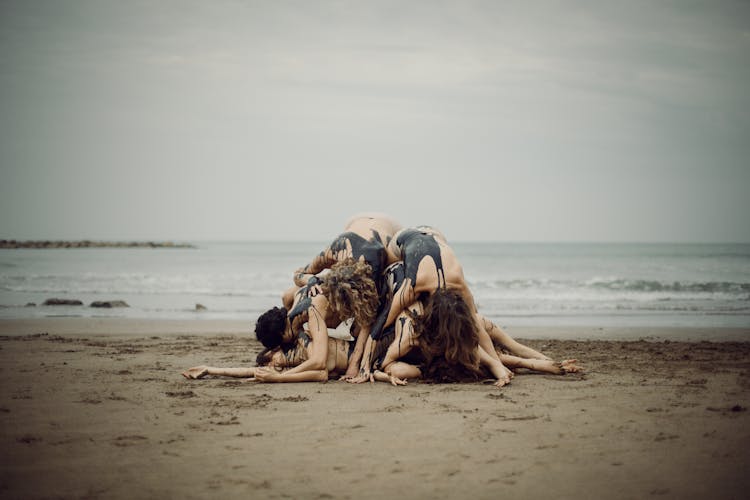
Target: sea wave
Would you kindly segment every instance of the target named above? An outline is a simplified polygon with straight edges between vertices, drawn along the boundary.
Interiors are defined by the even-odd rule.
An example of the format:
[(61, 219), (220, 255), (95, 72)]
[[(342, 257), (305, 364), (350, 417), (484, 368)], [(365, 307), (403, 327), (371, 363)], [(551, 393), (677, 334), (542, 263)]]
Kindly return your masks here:
[(495, 280), (470, 280), (469, 284), (471, 288), (491, 290), (537, 290), (541, 291), (580, 290), (584, 289), (606, 291), (653, 292), (673, 292), (677, 294), (700, 292), (745, 295), (750, 295), (750, 283), (721, 281), (698, 282), (688, 281), (664, 281), (640, 279), (608, 278), (596, 277), (579, 281), (571, 280), (527, 279)]
[(59, 293), (82, 294), (171, 295), (199, 295), (233, 297), (253, 297), (278, 296), (284, 288), (288, 287), (289, 277), (285, 274), (261, 273), (245, 274), (182, 274), (160, 275), (141, 273), (102, 274), (85, 273), (81, 274), (58, 274), (0, 275), (0, 291), (19, 293)]

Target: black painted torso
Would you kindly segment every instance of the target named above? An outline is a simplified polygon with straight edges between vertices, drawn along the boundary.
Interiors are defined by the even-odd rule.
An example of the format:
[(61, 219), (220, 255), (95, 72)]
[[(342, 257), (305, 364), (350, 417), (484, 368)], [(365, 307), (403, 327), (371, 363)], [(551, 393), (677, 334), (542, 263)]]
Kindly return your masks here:
[(437, 280), (438, 284), (437, 288), (444, 288), (446, 284), (445, 276), (439, 244), (433, 235), (414, 229), (406, 229), (400, 233), (396, 241), (401, 251), (402, 259), (404, 263), (404, 270), (405, 278), (411, 280), (411, 285), (415, 286), (420, 263), (429, 256), (434, 261), (437, 271)]

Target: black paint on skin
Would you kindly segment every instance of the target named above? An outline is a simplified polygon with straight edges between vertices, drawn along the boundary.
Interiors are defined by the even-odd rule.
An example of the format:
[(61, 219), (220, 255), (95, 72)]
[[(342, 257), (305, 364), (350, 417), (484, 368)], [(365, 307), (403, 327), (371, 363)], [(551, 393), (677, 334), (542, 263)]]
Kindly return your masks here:
[(298, 338), (302, 340), (304, 347), (308, 347), (308, 346), (312, 339), (311, 338), (304, 330), (301, 330), (298, 335)]
[(289, 323), (293, 322), (296, 317), (305, 312), (311, 307), (312, 303), (312, 298), (309, 294), (310, 285), (298, 289), (299, 290), (294, 294), (300, 297), (297, 302), (292, 309), (288, 314)]
[(319, 284), (319, 280), (315, 280), (295, 292), (296, 299), (296, 303), (288, 315), (289, 324), (293, 324), (295, 319), (304, 313), (308, 313), (307, 321), (310, 322), (315, 321), (318, 328), (327, 328), (324, 317), (320, 313), (316, 307), (312, 303), (312, 297), (311, 290)]
[(353, 259), (358, 260), (362, 257), (372, 267), (372, 276), (378, 291), (380, 291), (382, 287), (381, 275), (384, 269), (387, 260), (385, 246), (380, 235), (377, 231), (372, 230), (372, 238), (368, 240), (353, 232), (347, 232), (340, 235), (331, 243), (330, 248), (331, 252), (338, 257), (342, 252), (346, 254), (348, 250), (347, 241), (351, 244), (351, 255)]
[(398, 340), (398, 357), (401, 358), (401, 343), (404, 332), (406, 322), (406, 318), (401, 317), (399, 320), (401, 324), (401, 329)]
[(387, 267), (385, 271), (384, 282), (384, 292), (381, 297), (380, 304), (376, 318), (370, 330), (370, 336), (375, 340), (379, 340), (384, 334), (383, 329), (388, 316), (393, 295), (402, 287), (406, 277), (404, 270), (404, 266), (402, 262), (397, 262)]
[[(372, 238), (368, 240), (353, 232), (346, 232), (339, 235), (329, 246), (331, 253), (338, 259), (344, 255), (348, 256), (347, 240), (351, 248), (351, 257), (356, 260), (362, 258), (372, 267), (372, 277), (380, 296), (378, 314), (378, 319), (384, 313), (383, 324), (387, 318), (387, 310), (384, 306), (384, 290), (382, 274), (387, 261), (385, 246), (381, 236), (376, 230), (371, 230)], [(314, 284), (309, 284), (296, 291), (297, 302), (288, 314), (291, 323), (297, 316), (309, 310), (312, 304), (310, 291)], [(320, 253), (321, 257), (325, 255), (325, 251)], [(378, 330), (383, 329), (381, 324)]]
[[(407, 279), (410, 280), (410, 286), (415, 287), (419, 266), (425, 258), (430, 257), (435, 264), (438, 284), (436, 290), (447, 286), (439, 245), (432, 234), (415, 229), (406, 229), (400, 233), (396, 241), (401, 253), (403, 265), (390, 267), (387, 271), (385, 281), (391, 286), (393, 295), (403, 286)], [(383, 336), (383, 328), (392, 305), (388, 303), (379, 313), (370, 332), (371, 337), (376, 340)], [(401, 304), (403, 309), (410, 304)]]
[(304, 330), (299, 330), (297, 337), (297, 341), (286, 345), (281, 346), (282, 351), (285, 358), (287, 367), (293, 366), (299, 362), (303, 349), (307, 349), (312, 339)]
[(423, 259), (430, 257), (434, 261), (437, 271), (438, 285), (436, 289), (445, 288), (446, 282), (439, 245), (432, 234), (420, 231), (416, 229), (406, 229), (399, 236), (396, 242), (401, 251), (402, 258), (404, 263), (404, 271), (406, 279), (411, 279), (411, 286), (415, 286), (419, 266)]
[(403, 262), (398, 262), (393, 264), (386, 269), (385, 276), (385, 282), (391, 292), (394, 294), (398, 291), (406, 280), (406, 276)]

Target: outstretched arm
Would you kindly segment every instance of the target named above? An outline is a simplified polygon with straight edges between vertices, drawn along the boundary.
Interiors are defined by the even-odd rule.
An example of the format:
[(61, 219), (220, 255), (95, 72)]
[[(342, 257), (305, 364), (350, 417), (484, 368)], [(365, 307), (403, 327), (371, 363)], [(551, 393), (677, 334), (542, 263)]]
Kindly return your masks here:
[(328, 380), (328, 374), (327, 370), (308, 370), (301, 372), (291, 373), (291, 370), (279, 372), (267, 367), (260, 367), (255, 370), (255, 379), (261, 382), (282, 382), (286, 383), (297, 382), (319, 382)]
[(188, 379), (198, 379), (203, 378), (209, 375), (242, 378), (251, 378), (255, 376), (256, 367), (242, 368), (219, 368), (202, 365), (186, 369), (181, 375)]

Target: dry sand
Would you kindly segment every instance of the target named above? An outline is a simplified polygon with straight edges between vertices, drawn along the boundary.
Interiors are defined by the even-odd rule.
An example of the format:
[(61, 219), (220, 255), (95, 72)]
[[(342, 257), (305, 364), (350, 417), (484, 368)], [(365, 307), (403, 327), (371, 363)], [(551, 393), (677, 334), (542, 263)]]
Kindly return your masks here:
[(679, 342), (659, 340), (681, 334), (696, 339), (708, 334), (718, 339), (750, 338), (747, 330), (717, 331), (597, 329), (589, 334), (617, 338), (647, 338), (633, 341), (561, 340), (577, 335), (570, 329), (509, 329), (511, 335), (533, 339), (527, 343), (556, 358), (578, 357), (588, 369), (587, 374), (560, 377), (518, 373), (510, 387), (499, 389), (489, 384), (431, 385), (417, 382), (397, 389), (386, 384), (353, 385), (342, 382), (267, 385), (232, 379), (184, 380), (179, 371), (194, 365), (251, 366), (260, 346), (248, 335), (249, 325), (207, 321), (50, 320), (0, 321), (0, 426), (0, 498), (410, 498), (746, 498), (750, 482), (750, 342)]

